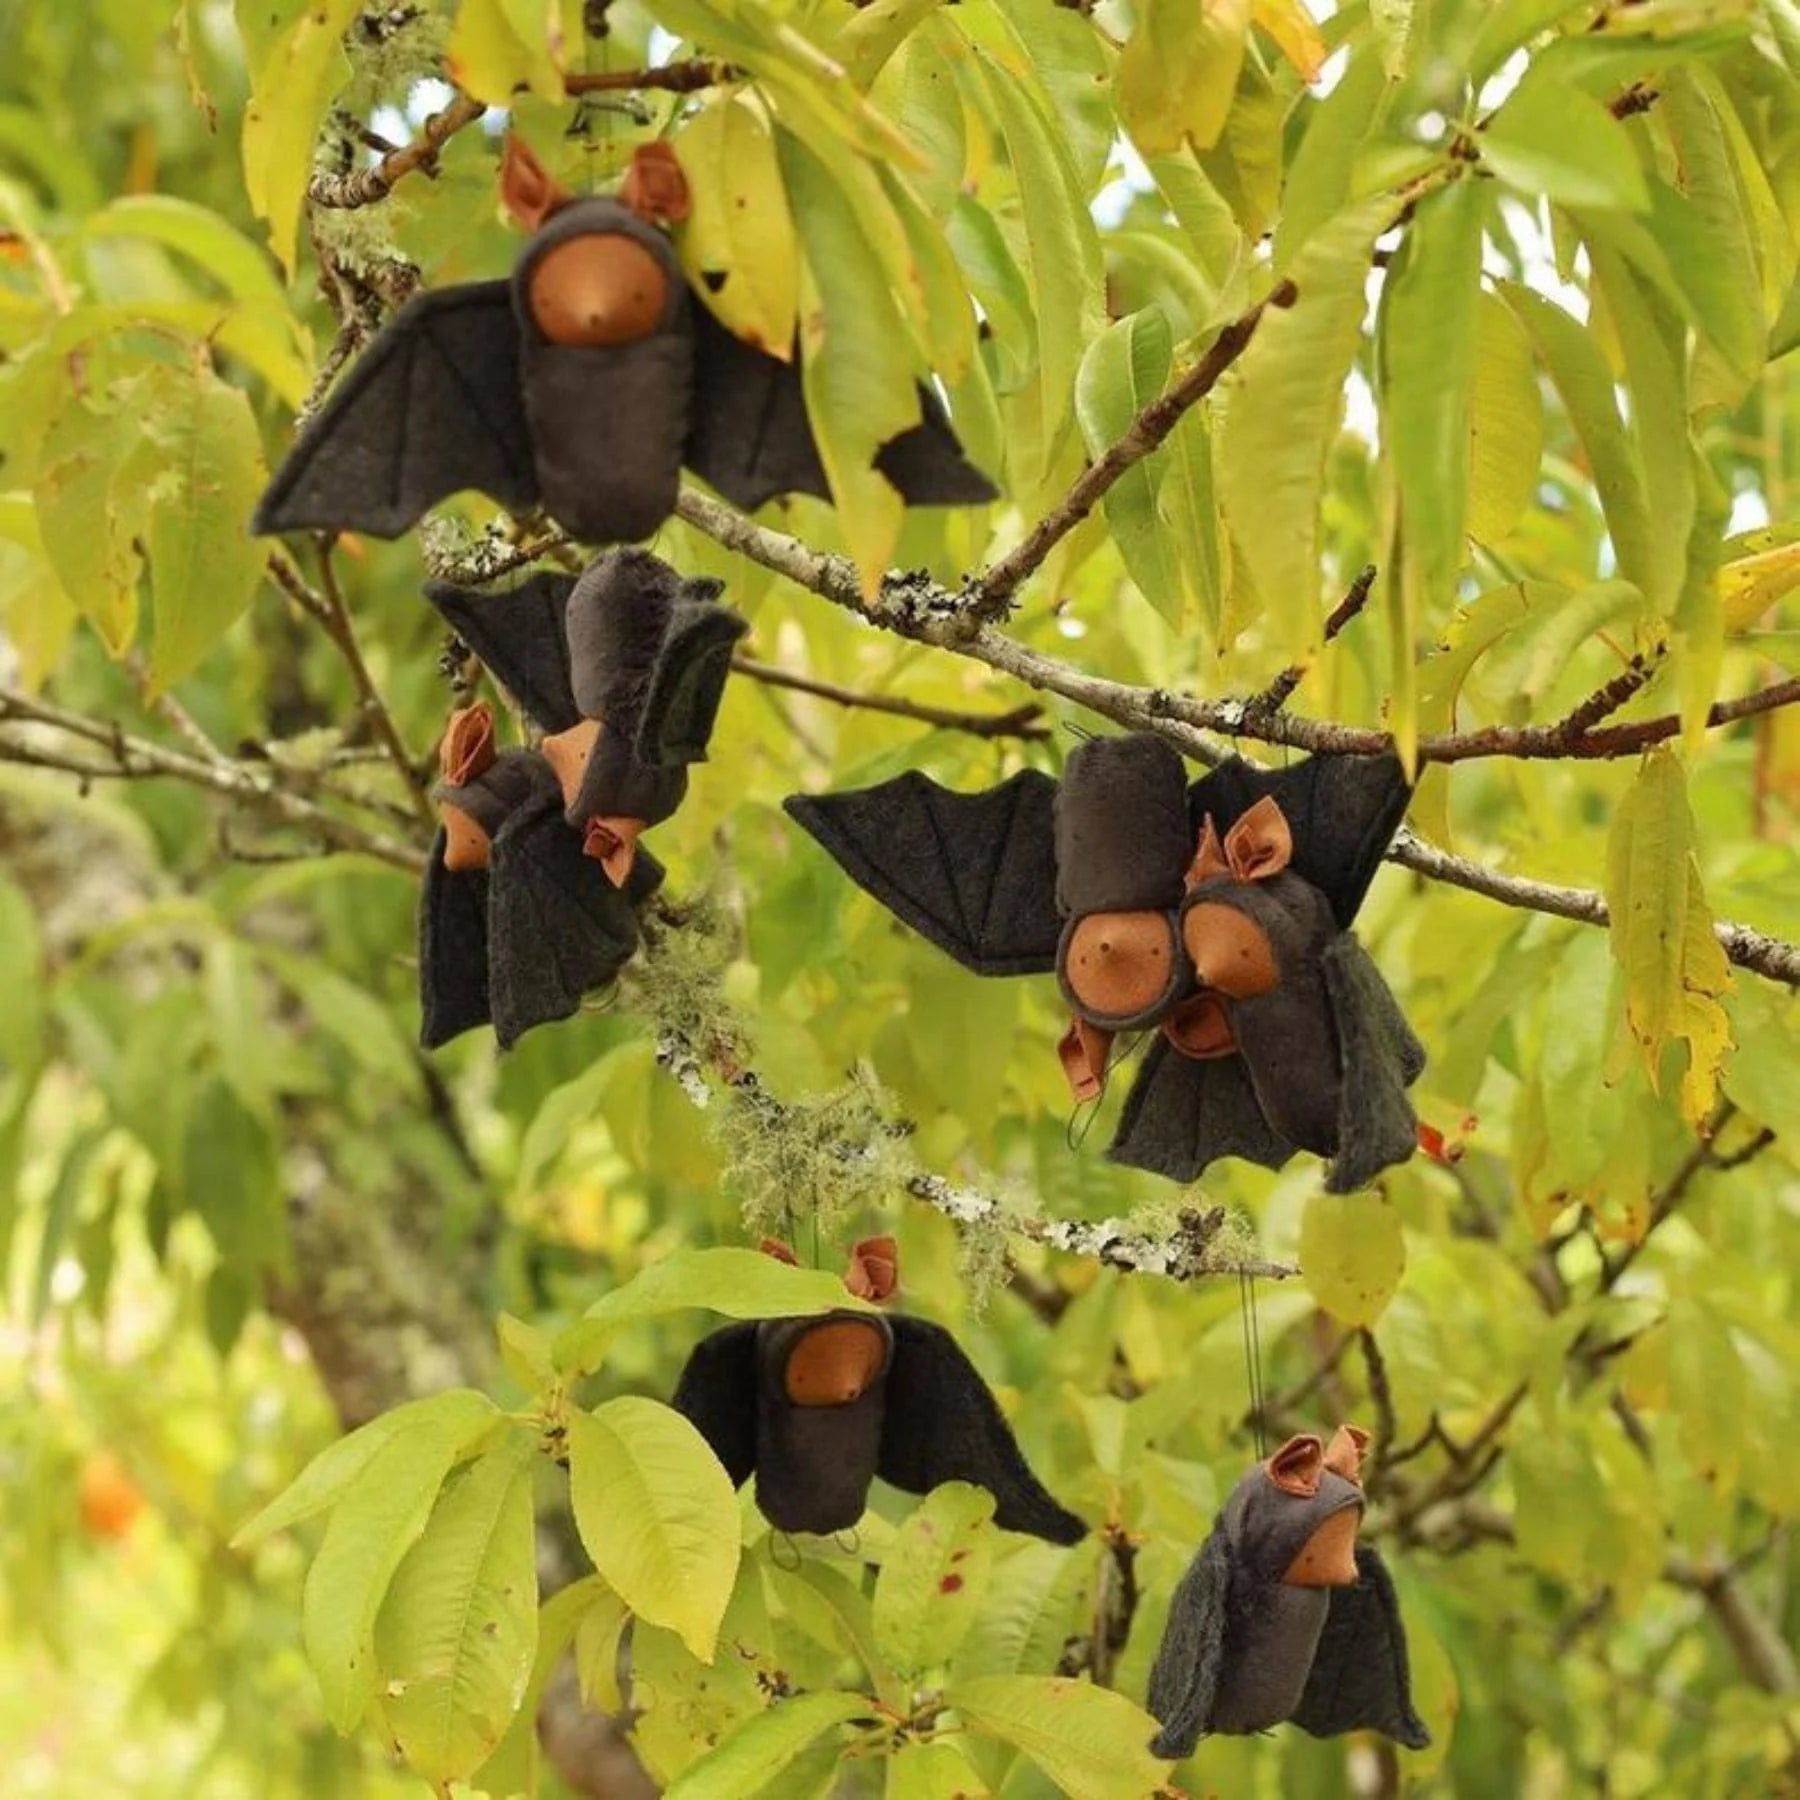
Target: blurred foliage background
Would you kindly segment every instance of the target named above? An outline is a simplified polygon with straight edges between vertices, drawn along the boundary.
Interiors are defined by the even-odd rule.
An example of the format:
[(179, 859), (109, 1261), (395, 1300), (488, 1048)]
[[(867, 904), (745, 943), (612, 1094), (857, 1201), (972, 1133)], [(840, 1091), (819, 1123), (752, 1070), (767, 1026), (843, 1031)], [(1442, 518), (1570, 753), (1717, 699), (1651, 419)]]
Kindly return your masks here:
[[(334, 1734), (299, 1645), (307, 1535), (234, 1550), (232, 1533), (343, 1428), (453, 1384), (530, 1399), (494, 1347), (500, 1313), (548, 1332), (675, 1247), (742, 1241), (745, 1206), (827, 1269), (859, 1232), (897, 1229), (908, 1305), (958, 1330), (1053, 1489), (1111, 1532), (1069, 1552), (1006, 1538), (959, 1663), (973, 1674), (1089, 1671), (1139, 1701), (1171, 1587), (1252, 1451), (1240, 1284), (1122, 1273), (843, 1179), (833, 1142), (884, 1143), (1023, 1219), (1120, 1217), (1165, 1233), (1183, 1196), (1102, 1159), (1110, 1118), (1070, 1120), (1051, 983), (976, 981), (893, 924), (784, 822), (781, 797), (920, 768), (958, 788), (1059, 761), (1092, 714), (864, 622), (678, 523), (654, 547), (686, 571), (718, 574), (753, 626), (748, 653), (800, 685), (737, 677), (693, 794), (654, 847), (703, 914), (590, 1011), (498, 1057), (484, 1032), (427, 1061), (413, 1047), (420, 786), (448, 700), (422, 569), (496, 555), (516, 530), (470, 498), (401, 543), (256, 544), (243, 524), (299, 408), (410, 291), (510, 266), (493, 177), (508, 120), (577, 188), (606, 188), (646, 136), (670, 134), (696, 188), (741, 197), (750, 229), (709, 213), (682, 240), (691, 268), (731, 271), (728, 324), (792, 333), (860, 398), (815, 422), (832, 456), (865, 455), (896, 392), (931, 368), (1002, 504), (904, 517), (882, 496), (774, 503), (764, 521), (811, 544), (958, 585), (1018, 541), (1095, 455), (1281, 278), (1296, 285), (1222, 384), (1030, 573), (1007, 631), (1114, 681), (1229, 699), (1305, 665), (1290, 712), (1426, 744), (1412, 828), (1465, 866), (1610, 897), (1608, 931), (1390, 866), (1359, 927), (1431, 1053), (1419, 1107), (1448, 1148), (1343, 1201), (1323, 1195), (1317, 1165), (1213, 1169), (1202, 1186), (1300, 1277), (1255, 1286), (1269, 1434), (1357, 1420), (1377, 1431), (1370, 1523), (1400, 1583), (1431, 1751), (1275, 1736), (1208, 1742), (1176, 1779), (1193, 1794), (1744, 1795), (1800, 1791), (1800, 1554), (1787, 1456), (1800, 1430), (1800, 1041), (1795, 1032), (1800, 711), (1707, 712), (1795, 676), (1800, 574), (1800, 9), (1787, 0), (962, 1), (246, 1), (0, 0), (0, 970), (0, 1755), (10, 1796), (416, 1793), (374, 1732)], [(712, 1689), (666, 1644), (635, 1747), (660, 1783), (768, 1701), (767, 1676), (857, 1687), (843, 1657), (799, 1648), (781, 1604), (728, 1624), (730, 1678)], [(798, 1109), (780, 1143), (726, 1101), (702, 1111), (658, 1063), (655, 1031), (697, 1000), (746, 1022), (761, 1083)], [(1006, 1747), (840, 1763), (830, 1741), (768, 1793), (1050, 1792), (1042, 1769)], [(611, 1709), (558, 1675), (544, 1707), (545, 1792), (646, 1792)], [(1618, 682), (1606, 723), (1674, 720), (1647, 755), (1598, 755), (1575, 733), (1539, 754), (1431, 760), (1432, 736), (1555, 725)], [(624, 1334), (580, 1399), (666, 1393), (703, 1320), (686, 1314)], [(569, 84), (694, 54), (732, 65), (706, 89)], [(409, 142), (434, 153), (357, 207), (330, 202)], [(1369, 606), (1323, 649), (1325, 618), (1366, 562), (1381, 571)], [(1726, 964), (1711, 921), (1736, 923), (1760, 967)], [(825, 256), (847, 209), (865, 255)]]

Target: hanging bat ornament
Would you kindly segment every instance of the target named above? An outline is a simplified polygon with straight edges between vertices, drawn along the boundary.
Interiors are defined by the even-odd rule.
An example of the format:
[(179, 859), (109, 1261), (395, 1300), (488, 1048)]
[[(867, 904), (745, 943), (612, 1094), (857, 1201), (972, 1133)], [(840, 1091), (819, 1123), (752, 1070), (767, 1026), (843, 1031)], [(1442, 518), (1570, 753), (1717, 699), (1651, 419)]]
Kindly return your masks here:
[[(807, 417), (799, 367), (733, 335), (691, 291), (664, 227), (687, 216), (687, 186), (667, 143), (640, 148), (617, 197), (577, 198), (559, 186), (520, 139), (510, 138), (501, 170), (501, 197), (515, 221), (533, 234), (510, 278), (435, 289), (410, 301), (376, 337), (300, 435), (260, 502), (253, 528), (262, 535), (315, 527), (397, 537), (434, 504), (463, 489), (478, 489), (515, 511), (541, 506), (578, 539), (599, 544), (646, 538), (673, 513), (683, 465), (747, 511), (790, 491), (829, 498), (829, 485)], [(920, 422), (884, 446), (875, 464), (906, 501), (926, 505), (974, 504), (994, 498), (994, 488), (964, 457), (936, 394), (919, 386)]]
[[(947, 1330), (903, 1314), (845, 1310), (727, 1326), (699, 1343), (684, 1369), (671, 1403), (704, 1435), (736, 1485), (755, 1475), (757, 1504), (777, 1530), (825, 1535), (852, 1527), (862, 1517), (873, 1477), (918, 1495), (952, 1479), (975, 1483), (994, 1494), (998, 1525), (1067, 1546), (1081, 1540), (1088, 1527), (1054, 1500), (1029, 1469), (989, 1389)], [(880, 1302), (892, 1296), (897, 1278), (894, 1241), (883, 1237), (856, 1245), (845, 1284), (858, 1297)], [(765, 1241), (764, 1249), (791, 1262), (787, 1247)]]
[(468, 1030), (491, 1023), (502, 1048), (509, 1048), (526, 1030), (577, 1012), (585, 995), (613, 981), (639, 945), (637, 909), (659, 886), (663, 871), (650, 856), (639, 857), (624, 888), (611, 882), (564, 820), (560, 783), (547, 759), (532, 750), (495, 751), (492, 713), (478, 705), (453, 715), (442, 749), (443, 778), (432, 792), (442, 821), (427, 863), (419, 915), (421, 1044), (431, 1050)]
[(540, 746), (560, 785), (564, 819), (615, 886), (628, 880), (642, 832), (673, 815), (688, 791), (688, 765), (705, 759), (735, 645), (749, 628), (740, 616), (717, 603), (719, 582), (685, 578), (646, 550), (624, 547), (603, 554), (576, 578), (560, 572), (539, 572), (510, 590), (490, 594), (444, 582), (428, 583), (425, 595), (543, 734)]
[(1364, 1504), (1359, 1472), (1367, 1434), (1346, 1425), (1326, 1445), (1313, 1435), (1294, 1437), (1240, 1480), (1175, 1592), (1149, 1686), (1149, 1709), (1163, 1727), (1150, 1748), (1159, 1757), (1186, 1758), (1204, 1734), (1255, 1734), (1288, 1720), (1319, 1738), (1361, 1729), (1376, 1730), (1412, 1749), (1424, 1748), (1431, 1738), (1412, 1706), (1406, 1642), (1393, 1583), (1377, 1551), (1356, 1541)]
[(1086, 741), (1071, 755), (1061, 782), (1028, 770), (983, 793), (956, 795), (915, 771), (863, 791), (789, 798), (786, 810), (876, 899), (975, 973), (1000, 976), (1055, 972), (1072, 1018), (1058, 1051), (1077, 1101), (1100, 1093), (1117, 1033), (1155, 1030), (1108, 1154), (1115, 1160), (1186, 1182), (1226, 1155), (1278, 1168), (1302, 1148), (1329, 1159), (1328, 1189), (1352, 1192), (1415, 1149), (1417, 1122), (1406, 1093), (1425, 1060), (1385, 981), (1348, 929), (1407, 805), (1409, 789), (1394, 757), (1315, 757), (1285, 770), (1258, 770), (1235, 758), (1189, 785), (1182, 760), (1162, 739), (1142, 733)]

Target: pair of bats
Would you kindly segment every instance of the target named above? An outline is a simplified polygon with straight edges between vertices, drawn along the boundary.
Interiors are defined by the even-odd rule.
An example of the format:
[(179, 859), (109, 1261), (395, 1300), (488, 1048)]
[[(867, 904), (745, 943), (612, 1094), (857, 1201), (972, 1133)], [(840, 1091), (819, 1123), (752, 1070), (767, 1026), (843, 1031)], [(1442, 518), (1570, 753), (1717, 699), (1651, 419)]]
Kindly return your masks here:
[[(259, 505), (253, 528), (264, 535), (312, 527), (397, 537), (433, 505), (461, 490), (478, 489), (515, 511), (541, 506), (578, 539), (597, 544), (644, 539), (671, 516), (683, 465), (746, 511), (787, 492), (830, 498), (829, 482), (808, 420), (797, 353), (786, 361), (724, 329), (689, 286), (664, 227), (687, 214), (686, 182), (666, 143), (641, 148), (617, 197), (577, 198), (557, 185), (521, 140), (513, 138), (502, 164), (500, 194), (513, 218), (532, 234), (511, 276), (423, 293), (400, 310), (352, 367), (298, 438)], [(996, 497), (992, 484), (966, 460), (936, 394), (919, 385), (920, 422), (882, 447), (875, 465), (907, 502), (922, 505), (973, 505)]]
[(429, 860), (420, 910), (421, 1041), (428, 1049), (490, 1021), (503, 1048), (535, 1025), (572, 1015), (587, 994), (612, 982), (638, 946), (638, 909), (662, 883), (662, 868), (637, 840), (645, 830), (672, 815), (686, 794), (689, 764), (704, 759), (743, 620), (717, 603), (719, 583), (684, 579), (648, 552), (630, 547), (608, 552), (577, 577), (539, 572), (508, 592), (485, 594), (442, 583), (427, 587), (429, 600), (543, 734), (539, 749), (495, 750), (492, 713), (483, 705), (455, 715), (442, 743), (442, 780), (434, 792), (442, 823)]
[(1155, 1031), (1109, 1149), (1113, 1159), (1187, 1183), (1223, 1156), (1279, 1168), (1300, 1148), (1328, 1158), (1327, 1188), (1351, 1192), (1414, 1151), (1418, 1126), (1407, 1093), (1425, 1058), (1384, 981), (1349, 929), (1410, 798), (1394, 757), (1315, 757), (1284, 770), (1258, 770), (1235, 758), (1190, 784), (1180, 756), (1153, 734), (1137, 733), (1087, 741), (1071, 755), (1061, 782), (1031, 770), (975, 795), (950, 792), (916, 771), (863, 791), (789, 798), (786, 809), (866, 891), (970, 970), (993, 977), (1055, 972), (1073, 1017), (1060, 1053), (1078, 1101), (1101, 1091), (1117, 1033)]
[[(993, 1493), (998, 1525), (1067, 1546), (1081, 1540), (1088, 1526), (1051, 1496), (1028, 1467), (989, 1388), (950, 1334), (940, 1326), (899, 1313), (848, 1310), (730, 1325), (704, 1339), (689, 1357), (671, 1402), (705, 1437), (736, 1485), (755, 1476), (757, 1504), (776, 1529), (824, 1535), (851, 1528), (862, 1517), (875, 1475), (905, 1491), (921, 1495), (947, 1480), (964, 1480)], [(898, 1280), (894, 1241), (880, 1237), (856, 1245), (845, 1285), (859, 1297), (880, 1302), (890, 1297)], [(792, 1261), (785, 1247), (765, 1242), (764, 1249)]]

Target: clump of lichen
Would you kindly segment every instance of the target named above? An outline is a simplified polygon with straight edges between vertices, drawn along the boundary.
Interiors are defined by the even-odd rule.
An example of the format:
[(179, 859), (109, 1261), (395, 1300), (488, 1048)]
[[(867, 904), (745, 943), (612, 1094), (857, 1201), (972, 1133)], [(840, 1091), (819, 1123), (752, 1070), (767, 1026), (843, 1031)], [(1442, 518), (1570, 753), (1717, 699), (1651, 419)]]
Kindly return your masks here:
[(660, 1048), (728, 1078), (748, 1064), (752, 1048), (751, 1024), (731, 998), (726, 979), (735, 946), (728, 919), (716, 905), (702, 899), (685, 905), (678, 923), (649, 918), (644, 949), (629, 967), (626, 978), (632, 1009), (648, 1021)]
[(728, 1088), (726, 1103), (715, 1111), (712, 1131), (724, 1157), (726, 1189), (740, 1202), (747, 1230), (778, 1235), (836, 1237), (857, 1214), (888, 1203), (912, 1172), (911, 1160), (879, 1084), (868, 1071), (859, 1069), (841, 1087), (777, 1100), (750, 1076)]
[(1002, 1195), (1002, 1204), (958, 1223), (958, 1273), (963, 1284), (968, 1312), (972, 1317), (981, 1318), (995, 1293), (1007, 1283), (1010, 1267), (1009, 1234), (1016, 1209), (1007, 1203), (1011, 1197)]

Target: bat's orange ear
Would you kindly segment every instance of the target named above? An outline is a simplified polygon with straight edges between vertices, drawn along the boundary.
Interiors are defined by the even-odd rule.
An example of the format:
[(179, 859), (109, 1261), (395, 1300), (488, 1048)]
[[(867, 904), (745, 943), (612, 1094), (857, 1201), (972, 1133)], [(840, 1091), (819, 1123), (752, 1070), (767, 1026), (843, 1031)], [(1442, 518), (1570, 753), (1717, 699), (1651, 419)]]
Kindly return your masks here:
[(552, 176), (528, 144), (516, 135), (509, 133), (505, 141), (499, 179), (501, 199), (510, 217), (527, 232), (535, 232), (557, 211), (575, 197)]
[(1337, 1429), (1325, 1451), (1324, 1466), (1332, 1472), (1357, 1485), (1361, 1484), (1360, 1471), (1362, 1461), (1370, 1441), (1369, 1433), (1356, 1426), (1342, 1425)]
[(690, 215), (690, 197), (686, 177), (673, 146), (665, 140), (655, 140), (636, 147), (617, 194), (619, 201), (647, 222), (662, 225), (680, 223)]
[(1325, 1463), (1324, 1447), (1317, 1436), (1306, 1434), (1291, 1438), (1269, 1458), (1265, 1466), (1270, 1478), (1281, 1491), (1293, 1497), (1313, 1498), (1317, 1493)]

